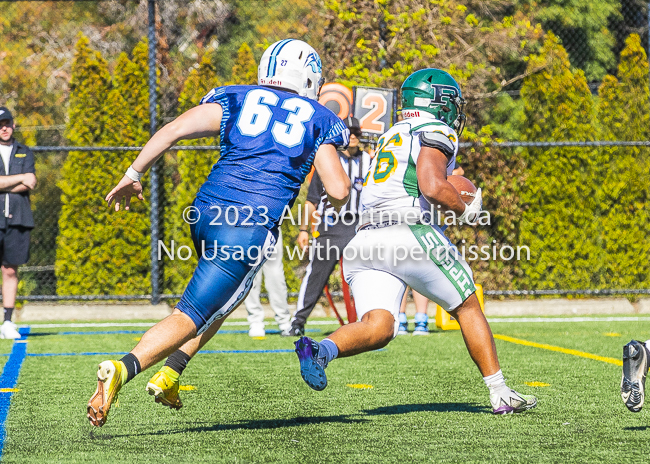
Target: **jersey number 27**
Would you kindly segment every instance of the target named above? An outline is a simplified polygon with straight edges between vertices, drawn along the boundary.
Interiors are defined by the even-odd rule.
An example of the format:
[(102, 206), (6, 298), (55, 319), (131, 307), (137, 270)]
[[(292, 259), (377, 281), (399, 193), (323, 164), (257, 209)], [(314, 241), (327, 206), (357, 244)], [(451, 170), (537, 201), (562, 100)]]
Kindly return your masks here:
[[(263, 89), (254, 89), (247, 93), (236, 125), (242, 135), (246, 136), (255, 137), (267, 131), (274, 116), (270, 108), (278, 105), (280, 97), (273, 92)], [(308, 122), (312, 117), (315, 111), (311, 103), (299, 98), (290, 98), (283, 101), (281, 108), (289, 112), (284, 122), (274, 120), (271, 129), (271, 134), (274, 140), (279, 144), (289, 148), (295, 147), (302, 143), (306, 131), (304, 123)]]

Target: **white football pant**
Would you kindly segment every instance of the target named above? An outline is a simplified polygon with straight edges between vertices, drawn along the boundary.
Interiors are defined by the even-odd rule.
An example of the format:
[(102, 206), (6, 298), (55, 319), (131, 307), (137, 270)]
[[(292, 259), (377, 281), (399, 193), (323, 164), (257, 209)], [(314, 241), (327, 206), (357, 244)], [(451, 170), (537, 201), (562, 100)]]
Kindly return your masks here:
[(359, 319), (367, 312), (377, 309), (387, 309), (395, 318), (395, 336), (398, 330), (398, 316), (403, 295), (407, 285), (448, 311), (456, 309), (475, 291), (471, 270), (458, 251), (437, 226), (418, 224), (414, 225), (401, 224), (380, 228), (360, 230), (343, 252), (343, 267), (346, 282), (350, 285)]
[(275, 314), (275, 319), (278, 324), (281, 331), (288, 329), (291, 326), (290, 321), (291, 315), (289, 311), (287, 300), (287, 289), (283, 265), (283, 245), (281, 231), (278, 236), (277, 244), (274, 250), (255, 277), (249, 294), (244, 302), (248, 313), (248, 321), (251, 329), (254, 327), (264, 327), (264, 310), (260, 301), (260, 294), (262, 282), (262, 275), (264, 276), (266, 288), (268, 293), (270, 305)]

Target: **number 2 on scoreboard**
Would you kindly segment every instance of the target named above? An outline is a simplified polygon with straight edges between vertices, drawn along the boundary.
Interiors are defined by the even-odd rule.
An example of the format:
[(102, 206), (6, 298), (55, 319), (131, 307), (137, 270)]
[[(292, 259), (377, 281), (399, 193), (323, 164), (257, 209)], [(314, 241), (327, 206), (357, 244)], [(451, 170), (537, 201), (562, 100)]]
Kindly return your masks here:
[(362, 97), (361, 106), (365, 109), (370, 109), (360, 120), (360, 125), (363, 131), (381, 134), (385, 133), (385, 122), (380, 120), (386, 115), (388, 108), (388, 103), (384, 95), (377, 93), (367, 93)]

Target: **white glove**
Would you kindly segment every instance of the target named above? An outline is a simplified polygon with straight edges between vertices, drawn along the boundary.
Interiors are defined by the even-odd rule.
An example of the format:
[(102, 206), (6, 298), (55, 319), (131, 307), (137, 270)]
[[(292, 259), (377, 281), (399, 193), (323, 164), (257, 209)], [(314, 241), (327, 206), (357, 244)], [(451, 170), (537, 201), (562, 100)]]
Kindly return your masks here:
[(478, 188), (474, 199), (468, 206), (467, 204), (464, 213), (458, 218), (460, 224), (467, 224), (474, 225), (478, 222), (479, 214), (482, 209), (482, 192), (481, 188)]

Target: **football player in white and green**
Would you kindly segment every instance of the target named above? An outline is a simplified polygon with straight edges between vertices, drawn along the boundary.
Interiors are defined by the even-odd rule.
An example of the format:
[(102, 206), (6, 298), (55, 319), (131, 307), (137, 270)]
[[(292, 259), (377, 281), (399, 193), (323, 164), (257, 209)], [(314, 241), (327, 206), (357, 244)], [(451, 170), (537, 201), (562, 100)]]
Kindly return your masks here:
[(397, 335), (399, 309), (405, 289), (409, 286), (447, 310), (459, 322), (467, 349), (478, 367), (489, 390), (492, 407), (495, 414), (522, 412), (536, 406), (536, 397), (518, 393), (508, 387), (500, 368), (493, 336), (477, 299), (471, 270), (428, 212), (433, 209), (453, 213), (459, 222), (475, 224), (482, 207), (480, 188), (473, 202), (467, 206), (447, 179), (454, 167), (459, 137), (465, 125), (464, 102), (458, 83), (447, 73), (437, 69), (424, 69), (414, 73), (406, 79), (401, 88), (402, 119), (381, 137), (361, 195), (362, 223), (357, 234), (345, 249), (343, 267), (346, 280), (351, 287), (359, 321), (342, 327), (319, 343), (305, 336), (295, 343), (303, 379), (312, 389), (321, 390), (328, 386), (324, 368), (333, 358), (354, 355), (386, 346)]

